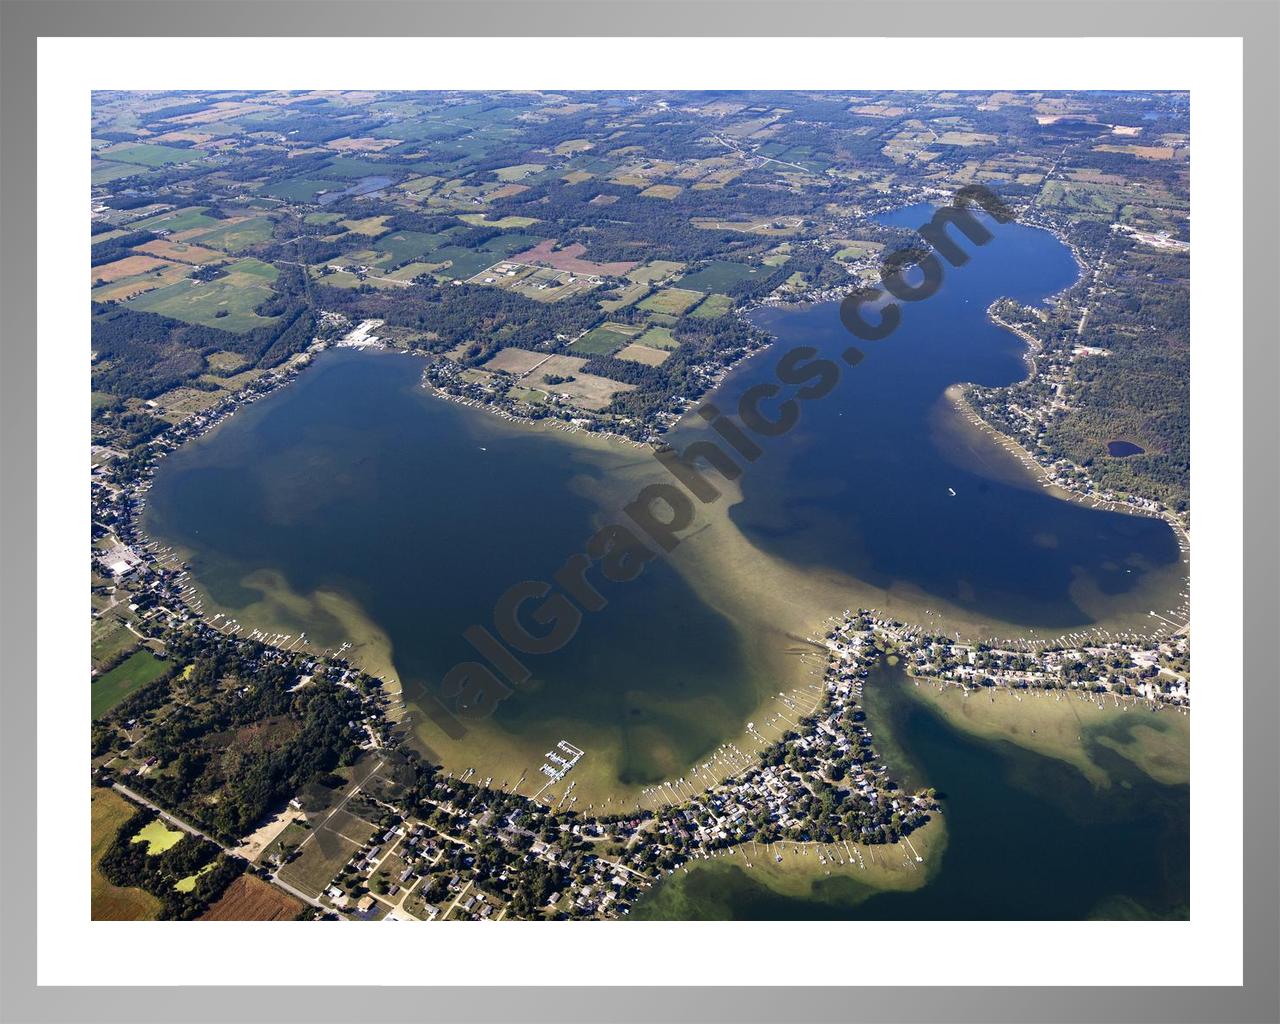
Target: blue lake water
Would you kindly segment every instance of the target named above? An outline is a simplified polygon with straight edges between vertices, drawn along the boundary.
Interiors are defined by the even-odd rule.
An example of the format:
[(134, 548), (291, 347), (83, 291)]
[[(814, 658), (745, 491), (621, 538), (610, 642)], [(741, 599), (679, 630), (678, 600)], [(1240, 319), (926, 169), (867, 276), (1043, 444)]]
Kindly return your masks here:
[[(733, 519), (751, 540), (795, 564), (837, 569), (880, 588), (905, 582), (970, 613), (1055, 632), (1089, 626), (1100, 608), (1144, 615), (1154, 606), (1143, 589), (1159, 580), (1160, 597), (1169, 599), (1182, 575), (1178, 543), (1170, 527), (1156, 519), (1105, 511), (1056, 499), (1023, 474), (995, 478), (984, 468), (958, 460), (938, 421), (956, 421), (942, 392), (957, 381), (993, 386), (1020, 380), (1027, 373), (1024, 342), (987, 320), (986, 309), (999, 296), (1034, 304), (1072, 284), (1078, 271), (1069, 250), (1047, 231), (986, 220), (996, 237), (959, 268), (947, 267), (941, 289), (927, 300), (903, 305), (901, 325), (888, 339), (872, 342), (855, 339), (842, 327), (835, 302), (808, 308), (762, 308), (752, 319), (780, 339), (779, 349), (806, 344), (834, 363), (852, 342), (866, 354), (859, 366), (842, 365), (842, 380), (830, 396), (802, 404), (801, 424), (784, 437), (764, 443), (765, 453), (743, 476), (743, 501), (732, 509)], [(731, 410), (746, 388), (772, 379), (778, 351), (755, 358), (720, 391), (716, 404)], [(933, 211), (914, 206), (884, 219), (898, 226), (919, 227)]]
[[(267, 569), (283, 582), (263, 626), (340, 641), (345, 623), (297, 596), (337, 593), (380, 631), (409, 698), (435, 688), (450, 666), (476, 656), (460, 635), (470, 624), (491, 622), (496, 598), (514, 582), (548, 579), (603, 522), (615, 522), (638, 480), (669, 479), (646, 449), (582, 443), (553, 431), (528, 429), (429, 395), (418, 386), (423, 362), (415, 357), (343, 350), (326, 352), (292, 383), (166, 459), (151, 490), (146, 527), (183, 550), (209, 600), (230, 614), (264, 608), (258, 574)], [(994, 446), (951, 415), (942, 392), (956, 381), (1005, 384), (1026, 373), (1022, 341), (986, 321), (986, 307), (1000, 295), (1034, 303), (1072, 283), (1077, 270), (1068, 250), (1047, 232), (1008, 224), (962, 268), (948, 268), (940, 293), (905, 308), (900, 330), (881, 342), (856, 342), (866, 355), (825, 399), (804, 403), (800, 425), (783, 437), (762, 440), (763, 455), (744, 472), (731, 520), (752, 544), (796, 568), (826, 571), (905, 598), (902, 607), (945, 609), (971, 621), (1050, 634), (1106, 621), (1137, 621), (1174, 600), (1186, 577), (1174, 533), (1158, 520), (1098, 510), (1052, 497)], [(599, 585), (609, 602), (562, 652), (532, 660), (535, 683), (502, 702), (482, 739), (490, 751), (507, 743), (524, 754), (563, 737), (590, 749), (594, 770), (629, 785), (671, 778), (738, 733), (763, 696), (779, 689), (759, 651), (782, 643), (765, 622), (732, 620), (710, 606), (680, 572), (658, 560), (634, 583)], [(832, 303), (752, 314), (779, 342), (735, 371), (714, 398), (730, 411), (745, 388), (772, 377), (781, 352), (803, 343), (836, 360), (852, 342)], [(930, 777), (964, 771), (975, 787), (955, 786), (956, 800), (980, 809), (981, 772), (1002, 772), (1006, 753), (967, 739), (949, 755), (931, 760)], [(1147, 828), (1136, 805), (1127, 802), (1107, 821), (1116, 833)], [(1046, 797), (1036, 813), (1061, 814), (1040, 838), (1070, 833), (1072, 816)], [(947, 745), (945, 736), (915, 718), (905, 741)], [(924, 223), (929, 212), (918, 208), (894, 215), (904, 226)], [(1089, 914), (1094, 893), (1084, 893), (1061, 912)], [(467, 739), (451, 756), (454, 768), (468, 765)], [(672, 436), (677, 446), (700, 433), (682, 425)], [(1062, 779), (1048, 772), (1042, 784), (1061, 789)], [(1095, 849), (1114, 833), (1092, 832)]]

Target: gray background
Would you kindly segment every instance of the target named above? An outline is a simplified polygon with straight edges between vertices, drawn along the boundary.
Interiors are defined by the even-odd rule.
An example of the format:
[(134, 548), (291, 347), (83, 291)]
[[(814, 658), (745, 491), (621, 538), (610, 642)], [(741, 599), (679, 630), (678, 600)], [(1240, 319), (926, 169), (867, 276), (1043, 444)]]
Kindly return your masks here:
[[(0, 522), (0, 666), (0, 793), (3, 809), (0, 1019), (7, 1021), (331, 1021), (368, 1020), (600, 1021), (689, 1020), (1260, 1021), (1280, 1020), (1278, 876), (1278, 703), (1274, 635), (1279, 617), (1277, 544), (1280, 365), (1277, 360), (1278, 126), (1280, 9), (1274, 0), (1214, 3), (1143, 0), (956, 3), (690, 2), (429, 3), (400, 0), (236, 0), (196, 2), (0, 0), (0, 244), (3, 248), (3, 343), (0, 347), (0, 452), (3, 456), (3, 518)], [(1128, 949), (1075, 950), (1071, 957), (1132, 956), (1134, 988), (836, 988), (858, 981), (856, 947), (850, 949), (848, 977), (802, 979), (830, 987), (570, 989), (562, 988), (35, 988), (34, 736), (35, 730), (35, 280), (36, 39), (40, 36), (560, 36), (629, 35), (1079, 37), (1085, 59), (1088, 36), (1228, 36), (1245, 38), (1245, 514), (1245, 732), (1244, 987), (1163, 989), (1143, 986), (1141, 925)], [(130, 956), (127, 945), (102, 955)], [(1017, 950), (997, 951), (1016, 963)]]

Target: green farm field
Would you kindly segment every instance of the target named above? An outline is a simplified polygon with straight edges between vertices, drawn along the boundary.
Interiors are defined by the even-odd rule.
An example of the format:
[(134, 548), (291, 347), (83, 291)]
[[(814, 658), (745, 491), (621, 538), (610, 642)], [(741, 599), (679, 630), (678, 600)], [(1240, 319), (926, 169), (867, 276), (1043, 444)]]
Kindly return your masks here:
[(638, 304), (637, 308), (665, 315), (678, 316), (704, 297), (700, 292), (678, 288), (665, 288), (651, 295)]
[(248, 220), (226, 224), (211, 231), (195, 236), (191, 239), (200, 245), (237, 253), (271, 238), (274, 224), (268, 217), (255, 217)]
[(167, 231), (176, 234), (200, 228), (212, 230), (223, 224), (218, 219), (205, 216), (203, 207), (191, 207), (163, 212), (137, 221), (131, 222), (128, 226), (131, 231), (145, 230), (156, 231)]
[(92, 680), (91, 713), (94, 720), (99, 719), (127, 697), (149, 683), (159, 678), (169, 667), (168, 663), (156, 657), (148, 650), (143, 649), (136, 652), (115, 668)]
[[(153, 312), (183, 321), (235, 332), (244, 332), (276, 321), (275, 317), (260, 317), (252, 311), (271, 295), (270, 281), (275, 280), (275, 268), (248, 258), (230, 266), (226, 276), (205, 282), (185, 280), (174, 285), (147, 292), (129, 301), (128, 306), (147, 312)], [(216, 316), (220, 310), (226, 310), (226, 316)]]
[(308, 203), (313, 201), (317, 195), (323, 192), (340, 191), (346, 186), (336, 181), (324, 179), (295, 178), (288, 179), (265, 186), (261, 190), (262, 194), (290, 201)]
[(569, 351), (573, 355), (609, 355), (632, 341), (637, 331), (634, 327), (623, 330), (615, 329), (626, 325), (607, 324), (593, 329), (573, 343)]
[(712, 293), (692, 311), (691, 315), (696, 318), (705, 319), (717, 318), (726, 314), (733, 308), (733, 301), (729, 296), (717, 293)]
[(111, 160), (150, 167), (157, 167), (173, 164), (184, 163), (199, 159), (206, 154), (199, 150), (144, 143), (123, 143), (100, 151), (98, 155)]
[(679, 288), (692, 289), (703, 291), (719, 291), (759, 274), (758, 268), (730, 261), (715, 260), (682, 278), (676, 283)]

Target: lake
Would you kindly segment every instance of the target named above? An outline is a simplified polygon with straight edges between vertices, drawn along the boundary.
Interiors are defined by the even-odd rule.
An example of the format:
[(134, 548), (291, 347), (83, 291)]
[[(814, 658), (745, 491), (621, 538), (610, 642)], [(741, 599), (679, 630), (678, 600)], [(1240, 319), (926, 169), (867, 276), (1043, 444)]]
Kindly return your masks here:
[[(1007, 636), (1009, 623), (1052, 635), (1102, 622), (1142, 630), (1152, 608), (1165, 613), (1178, 604), (1185, 571), (1174, 532), (1160, 520), (1092, 508), (1053, 497), (1007, 453), (980, 437), (955, 412), (943, 392), (956, 381), (991, 386), (1010, 384), (1026, 375), (1024, 342), (987, 320), (986, 307), (1003, 295), (1032, 305), (1072, 284), (1078, 272), (1070, 251), (1046, 231), (986, 220), (997, 236), (960, 268), (947, 267), (942, 287), (931, 299), (903, 305), (901, 325), (887, 340), (856, 343), (867, 355), (857, 367), (842, 366), (842, 380), (831, 396), (805, 404), (799, 426), (775, 441), (743, 477), (743, 498), (730, 515), (750, 540), (795, 565), (836, 569), (873, 588), (916, 592), (903, 601), (903, 618), (928, 620), (922, 609), (948, 605), (950, 613)], [(834, 362), (852, 342), (833, 303), (813, 307), (760, 309), (752, 319), (788, 346), (809, 345)], [(721, 389), (716, 404), (731, 409), (744, 389), (772, 378), (777, 352), (755, 357)], [(899, 227), (926, 224), (932, 209), (921, 205), (884, 218)]]
[[(720, 502), (700, 507), (698, 527), (670, 560), (654, 561), (635, 582), (597, 585), (608, 602), (561, 652), (528, 659), (535, 679), (455, 738), (415, 713), (415, 740), (445, 766), (532, 794), (543, 753), (562, 738), (587, 751), (569, 778), (581, 809), (634, 807), (653, 783), (676, 778), (762, 719), (780, 692), (812, 684), (820, 670), (802, 639), (847, 607), (872, 607), (952, 633), (1051, 637), (1072, 630), (1147, 631), (1153, 610), (1179, 615), (1187, 571), (1173, 530), (1160, 520), (1100, 510), (1051, 495), (1023, 465), (959, 415), (944, 393), (953, 383), (1007, 384), (1026, 372), (1022, 341), (988, 322), (984, 310), (999, 295), (1036, 303), (1073, 282), (1077, 270), (1068, 250), (1047, 232), (1010, 223), (962, 268), (950, 268), (939, 294), (905, 308), (902, 327), (884, 342), (859, 344), (867, 354), (825, 399), (805, 404), (799, 426), (783, 437), (761, 440), (764, 452)], [(321, 354), (296, 380), (164, 459), (150, 492), (144, 527), (187, 557), (209, 614), (224, 613), (250, 628), (307, 636), (316, 649), (339, 648), (375, 674), (401, 679), (412, 712), (452, 665), (477, 657), (461, 634), (470, 625), (491, 623), (498, 595), (521, 580), (548, 580), (602, 523), (623, 521), (619, 510), (644, 482), (670, 479), (648, 450), (546, 427), (530, 428), (430, 395), (419, 386), (422, 359), (383, 352), (334, 349)], [(713, 398), (730, 410), (743, 389), (768, 378), (784, 350), (803, 343), (835, 358), (852, 341), (829, 304), (756, 310), (752, 318), (780, 341), (736, 369)], [(929, 761), (930, 774), (999, 772), (1000, 758), (963, 744), (947, 759)], [(944, 743), (924, 725), (903, 731), (911, 744)], [(708, 429), (683, 423), (671, 436), (677, 447)], [(927, 208), (893, 215), (912, 227), (928, 220)]]
[[(1158, 783), (1108, 746), (1131, 725), (1119, 715), (1099, 714), (1097, 723), (1084, 728), (1084, 751), (1106, 775), (1106, 786), (1097, 786), (1071, 764), (1000, 741), (985, 742), (949, 725), (918, 693), (901, 669), (881, 665), (873, 670), (864, 689), (864, 708), (886, 762), (909, 789), (933, 784), (939, 790), (947, 832), (947, 845), (927, 884), (907, 892), (878, 892), (858, 882), (856, 873), (819, 878), (805, 896), (782, 896), (727, 859), (701, 863), (665, 880), (635, 906), (632, 916), (641, 919), (752, 919), (985, 920), (1117, 918), (1186, 918), (1189, 911), (1189, 787)], [(1131, 710), (1132, 723), (1149, 722), (1152, 712)]]

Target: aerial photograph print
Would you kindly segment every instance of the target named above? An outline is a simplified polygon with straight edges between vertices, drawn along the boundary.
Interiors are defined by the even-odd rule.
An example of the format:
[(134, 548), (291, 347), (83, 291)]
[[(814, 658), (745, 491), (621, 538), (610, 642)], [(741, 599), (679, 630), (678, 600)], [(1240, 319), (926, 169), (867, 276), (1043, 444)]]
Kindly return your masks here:
[(1190, 94), (1146, 91), (229, 91), (94, 91), (88, 137), (91, 333), (90, 782), (93, 921), (1025, 921), (1190, 920)]

